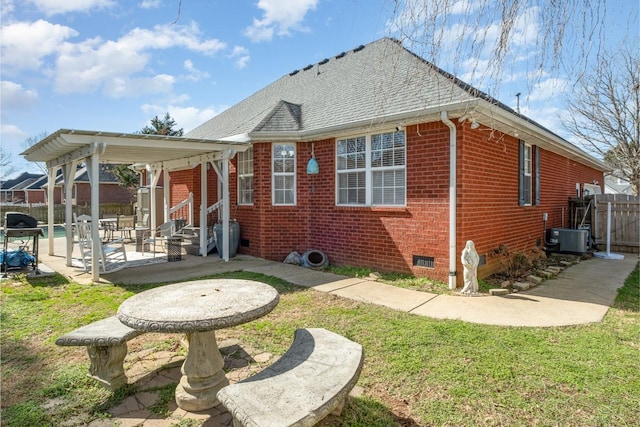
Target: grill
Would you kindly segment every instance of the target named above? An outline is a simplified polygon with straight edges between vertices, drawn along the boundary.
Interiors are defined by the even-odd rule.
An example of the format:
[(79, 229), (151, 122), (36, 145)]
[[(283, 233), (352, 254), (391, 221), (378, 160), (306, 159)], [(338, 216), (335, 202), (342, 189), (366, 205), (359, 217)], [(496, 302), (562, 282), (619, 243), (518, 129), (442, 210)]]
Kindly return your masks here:
[[(3, 277), (7, 277), (8, 270), (11, 268), (21, 268), (31, 266), (36, 273), (39, 274), (38, 265), (38, 248), (39, 236), (44, 236), (43, 230), (37, 226), (37, 222), (36, 218), (30, 216), (19, 212), (7, 212), (5, 215), (3, 235), (4, 243), (2, 253), (2, 269), (4, 273)], [(17, 248), (9, 250), (9, 244), (14, 240), (22, 240)], [(29, 251), (29, 244), (28, 240), (32, 240), (31, 247)]]

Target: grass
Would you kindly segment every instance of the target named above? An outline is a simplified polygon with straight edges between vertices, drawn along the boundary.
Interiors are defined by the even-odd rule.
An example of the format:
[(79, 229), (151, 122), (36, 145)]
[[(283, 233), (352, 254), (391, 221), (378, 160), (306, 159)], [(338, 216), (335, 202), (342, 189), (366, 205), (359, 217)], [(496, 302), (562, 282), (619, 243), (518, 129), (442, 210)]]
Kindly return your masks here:
[[(296, 287), (276, 278), (256, 274), (236, 273), (223, 275), (267, 282), (279, 290), (282, 299), (274, 311), (261, 319), (218, 332), (219, 340), (236, 337), (244, 346), (281, 355), (291, 343), (295, 329), (302, 327), (325, 327), (362, 344), (365, 350), (365, 364), (359, 382), (364, 395), (350, 400), (341, 418), (331, 418), (326, 425), (359, 427), (414, 426), (556, 426), (636, 426), (640, 401), (640, 276), (637, 268), (629, 277), (602, 323), (559, 328), (520, 328), (479, 325), (455, 321), (439, 321), (340, 298), (336, 296)], [(124, 299), (151, 286), (77, 285), (56, 277), (27, 279), (2, 282), (2, 426), (38, 425), (42, 427), (63, 425), (84, 425), (96, 419), (109, 417), (107, 410), (137, 390), (130, 385), (112, 394), (85, 377), (88, 362), (85, 349), (54, 346), (56, 337), (85, 323), (112, 315)], [(152, 411), (163, 415), (171, 398), (172, 387), (162, 388)], [(145, 343), (160, 349), (168, 348), (165, 340)], [(182, 420), (175, 426), (198, 426), (195, 420)]]

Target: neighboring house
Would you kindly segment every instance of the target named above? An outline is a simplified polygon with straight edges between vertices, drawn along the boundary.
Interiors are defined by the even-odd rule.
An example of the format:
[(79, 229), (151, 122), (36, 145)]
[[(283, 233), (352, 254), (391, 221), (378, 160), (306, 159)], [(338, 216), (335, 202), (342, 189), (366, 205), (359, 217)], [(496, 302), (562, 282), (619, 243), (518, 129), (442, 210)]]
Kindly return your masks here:
[[(2, 202), (6, 204), (46, 204), (48, 195), (47, 191), (48, 181), (46, 174), (36, 174), (24, 172), (16, 178), (2, 182)], [(133, 203), (135, 199), (134, 191), (120, 186), (117, 179), (111, 171), (113, 165), (101, 165), (99, 174), (100, 184), (100, 203)], [(75, 175), (72, 205), (83, 205), (90, 204), (90, 187), (86, 167), (79, 165)], [(63, 180), (62, 171), (58, 171), (54, 191), (54, 204), (61, 204), (63, 200), (62, 192)]]
[[(99, 169), (100, 195), (100, 204), (117, 203), (133, 203), (136, 199), (135, 194), (135, 190), (120, 186), (117, 178), (111, 171), (115, 165), (101, 164)], [(91, 202), (91, 188), (86, 166), (78, 166), (74, 179), (74, 183), (72, 193), (73, 196), (72, 205), (89, 205)], [(62, 188), (64, 180), (61, 173), (56, 180), (56, 187)]]
[(608, 194), (624, 194), (633, 196), (633, 191), (632, 187), (630, 183), (622, 179), (609, 175), (605, 175), (604, 181), (605, 185), (605, 189), (604, 192)]
[[(333, 264), (369, 267), (383, 271), (402, 272), (452, 282), (461, 274), (460, 254), (467, 240), (473, 240), (481, 257), (480, 278), (501, 269), (505, 253), (527, 253), (544, 247), (544, 227), (567, 227), (568, 198), (576, 196), (576, 186), (603, 180), (605, 165), (545, 128), (403, 48), (398, 41), (385, 38), (292, 72), (191, 131), (187, 136), (197, 138), (250, 140), (253, 148), (236, 156), (231, 179), (238, 182), (231, 195), (234, 215), (241, 227), (240, 253), (281, 261), (292, 251), (321, 250)], [(193, 170), (170, 173), (172, 204), (200, 186), (199, 166)], [(319, 174), (308, 174), (307, 165), (312, 156), (317, 160)]]
[(39, 174), (24, 172), (14, 178), (2, 181), (1, 185), (0, 202), (7, 204), (13, 204), (30, 203), (26, 189), (43, 177), (43, 174)]
[(46, 204), (47, 197), (46, 190), (43, 186), (45, 186), (47, 182), (47, 176), (44, 174), (37, 179), (33, 182), (24, 188), (25, 198), (25, 203), (30, 204), (39, 204), (43, 205)]

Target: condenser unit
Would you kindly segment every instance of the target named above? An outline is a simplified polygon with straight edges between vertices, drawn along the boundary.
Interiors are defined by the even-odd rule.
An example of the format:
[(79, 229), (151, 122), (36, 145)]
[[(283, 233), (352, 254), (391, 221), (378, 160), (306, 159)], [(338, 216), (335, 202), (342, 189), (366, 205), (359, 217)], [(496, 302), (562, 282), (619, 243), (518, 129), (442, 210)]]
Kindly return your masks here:
[(550, 251), (555, 252), (573, 253), (582, 254), (586, 253), (589, 247), (589, 231), (585, 229), (575, 229), (553, 228), (549, 230), (549, 234), (547, 241)]

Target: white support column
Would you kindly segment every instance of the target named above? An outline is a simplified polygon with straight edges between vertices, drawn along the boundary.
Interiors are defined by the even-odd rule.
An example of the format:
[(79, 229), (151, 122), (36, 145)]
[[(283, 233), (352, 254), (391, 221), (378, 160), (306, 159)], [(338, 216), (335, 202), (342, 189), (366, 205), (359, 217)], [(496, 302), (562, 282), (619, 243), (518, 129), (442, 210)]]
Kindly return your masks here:
[(208, 186), (207, 177), (208, 162), (204, 161), (200, 163), (201, 171), (201, 199), (199, 220), (200, 224), (200, 232), (199, 234), (200, 238), (199, 242), (200, 248), (200, 254), (203, 258), (207, 256), (207, 244), (208, 240), (207, 231), (207, 206), (208, 208), (207, 193)]
[(90, 156), (87, 162), (87, 170), (90, 182), (91, 196), (91, 237), (92, 241), (91, 264), (92, 280), (96, 282), (100, 280), (100, 248), (101, 242), (99, 234), (99, 192), (100, 183), (99, 178), (100, 158), (100, 154), (97, 152)]
[[(50, 167), (48, 170), (48, 183), (47, 192), (48, 204), (47, 208), (48, 220), (48, 254), (53, 257), (54, 253), (54, 210), (55, 178), (59, 167)], [(71, 227), (66, 227), (69, 229)]]
[(148, 168), (147, 171), (149, 175), (150, 189), (149, 199), (150, 207), (150, 229), (155, 230), (158, 225), (158, 221), (156, 209), (157, 204), (156, 195), (156, 191), (162, 169), (152, 168)]
[(222, 163), (222, 178), (223, 220), (223, 230), (222, 234), (223, 238), (222, 246), (223, 250), (223, 258), (225, 262), (229, 262), (230, 248), (230, 228), (229, 224), (230, 216), (230, 200), (229, 177), (229, 169), (230, 157), (233, 153), (227, 149), (224, 153)]
[(167, 169), (163, 169), (163, 179), (164, 185), (163, 189), (164, 201), (164, 218), (163, 222), (168, 222), (170, 219), (170, 214), (169, 212), (171, 207), (170, 204), (170, 181), (169, 172)]
[(65, 163), (63, 169), (63, 176), (64, 186), (63, 186), (65, 202), (65, 221), (67, 225), (66, 230), (66, 266), (72, 266), (73, 239), (73, 232), (71, 224), (73, 224), (73, 213), (72, 209), (73, 207), (72, 202), (75, 173), (77, 166), (77, 160), (74, 160), (70, 163)]

